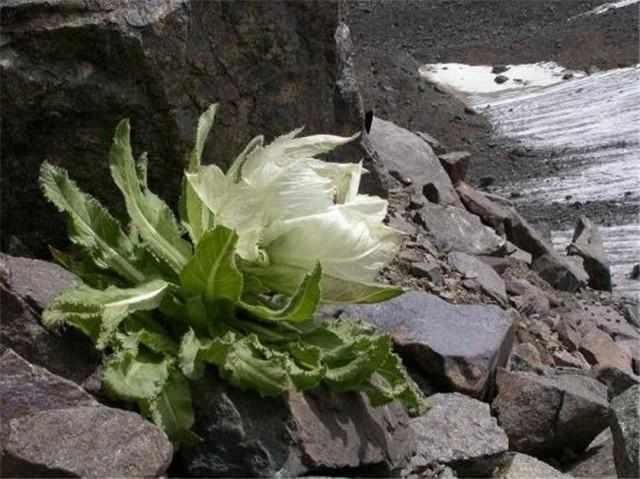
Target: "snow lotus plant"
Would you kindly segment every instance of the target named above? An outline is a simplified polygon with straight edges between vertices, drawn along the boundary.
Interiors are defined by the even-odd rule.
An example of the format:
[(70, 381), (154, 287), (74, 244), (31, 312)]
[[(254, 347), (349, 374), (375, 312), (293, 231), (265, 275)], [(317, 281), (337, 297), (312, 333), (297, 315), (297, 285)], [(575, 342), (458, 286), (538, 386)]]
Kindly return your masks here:
[(76, 249), (70, 254), (52, 250), (57, 260), (80, 277), (84, 283), (57, 296), (42, 316), (48, 328), (69, 325), (90, 336), (105, 356), (103, 385), (114, 397), (134, 403), (177, 443), (196, 440), (190, 431), (193, 421), (189, 380), (222, 378), (235, 386), (267, 396), (322, 387), (329, 391), (363, 391), (374, 406), (398, 399), (413, 413), (422, 409), (422, 397), (393, 351), (390, 339), (355, 320), (319, 320), (313, 315), (320, 302), (377, 302), (399, 295), (400, 289), (373, 283), (377, 272), (392, 259), (399, 246), (399, 233), (383, 224), (388, 203), (380, 198), (358, 194), (362, 165), (327, 163), (315, 157), (354, 139), (323, 135), (299, 137), (300, 129), (265, 144), (261, 135), (250, 142), (225, 173), (215, 165), (202, 166), (200, 159), (217, 109), (214, 104), (201, 116), (183, 184), (179, 223), (167, 205), (147, 187), (145, 154), (136, 163), (131, 152), (129, 122), (124, 120), (118, 124), (109, 157), (112, 177), (122, 193), (130, 221), (125, 229), (95, 198), (81, 192), (64, 170), (44, 162), (40, 179), (45, 196), (66, 214), (70, 238)]

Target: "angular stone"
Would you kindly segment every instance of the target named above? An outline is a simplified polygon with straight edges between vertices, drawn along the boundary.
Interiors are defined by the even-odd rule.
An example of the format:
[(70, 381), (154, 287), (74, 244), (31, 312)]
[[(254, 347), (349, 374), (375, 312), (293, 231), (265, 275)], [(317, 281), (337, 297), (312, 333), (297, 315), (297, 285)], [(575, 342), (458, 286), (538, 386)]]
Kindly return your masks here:
[(483, 477), (488, 476), (507, 451), (509, 445), (507, 436), (491, 415), (489, 405), (457, 393), (450, 394), (437, 394), (429, 397), (430, 409), (422, 416), (411, 420), (411, 427), (415, 430), (418, 447), (416, 453), (403, 473), (407, 474), (433, 464), (443, 464), (452, 468), (460, 477), (478, 476)]
[(368, 305), (347, 305), (339, 307), (339, 316), (357, 318), (367, 321), (392, 336), (401, 354), (419, 366), (430, 379), (446, 388), (461, 392), (481, 399), (491, 389), (493, 376), (496, 367), (505, 365), (511, 350), (514, 331), (513, 318), (497, 306), (483, 305), (452, 305), (433, 295), (421, 292), (412, 291), (386, 302)]
[[(76, 331), (69, 329), (62, 335), (43, 328), (38, 313), (33, 309), (46, 307), (46, 302), (61, 289), (70, 286), (69, 278), (59, 268), (44, 262), (14, 258), (4, 255), (0, 259), (0, 264), (4, 265), (5, 273), (0, 275), (0, 344), (15, 351), (31, 363), (39, 365), (57, 374), (80, 384), (92, 376), (100, 362), (100, 358), (90, 340)], [(34, 284), (29, 282), (32, 273), (34, 278)], [(17, 288), (17, 292), (11, 289), (12, 284)]]
[(438, 264), (434, 262), (424, 261), (412, 263), (409, 266), (410, 273), (419, 278), (426, 278), (432, 283), (436, 285), (441, 285), (443, 282), (443, 277), (441, 268)]
[(516, 453), (510, 455), (508, 459), (495, 471), (492, 477), (499, 479), (570, 479), (570, 476), (566, 475), (549, 465), (533, 457), (524, 454)]
[(609, 366), (632, 372), (632, 358), (626, 351), (615, 343), (608, 334), (598, 329), (594, 328), (581, 339), (579, 349), (589, 363), (595, 366)]
[(279, 474), (288, 477), (304, 474), (329, 472), (353, 468), (391, 472), (404, 466), (415, 449), (415, 439), (405, 412), (397, 403), (373, 409), (360, 393), (333, 394), (323, 391), (302, 394), (292, 394), (285, 398), (262, 398), (253, 393), (239, 390), (218, 381), (204, 379), (194, 385), (194, 403), (196, 410), (195, 432), (205, 439), (201, 444), (180, 451), (189, 475), (237, 477), (269, 477)]
[(519, 371), (542, 372), (544, 369), (544, 365), (539, 351), (532, 343), (521, 343), (514, 347), (509, 360), (509, 371)]
[(599, 435), (594, 440), (579, 458), (571, 464), (567, 471), (573, 478), (596, 479), (617, 479), (617, 475), (613, 455), (613, 441), (611, 432), (608, 428)]
[(499, 370), (497, 377), (497, 385), (498, 393), (492, 404), (492, 408), (500, 424), (509, 436), (510, 446), (513, 450), (537, 456), (542, 455), (561, 455), (565, 450), (580, 451), (587, 447), (594, 437), (607, 426), (608, 416), (608, 407), (606, 387), (590, 377), (574, 374), (561, 374), (545, 376), (539, 376), (527, 373)]
[(455, 151), (439, 155), (438, 157), (441, 163), (454, 185), (465, 180), (467, 171), (470, 161), (471, 153), (467, 151)]
[(611, 399), (623, 393), (628, 389), (636, 385), (640, 385), (640, 376), (636, 375), (629, 371), (610, 366), (604, 366), (600, 367), (596, 366), (591, 369), (591, 376), (607, 386), (609, 398)]
[(165, 473), (172, 459), (173, 449), (165, 434), (152, 424), (135, 413), (101, 406), (97, 407), (78, 407), (43, 411), (11, 420), (8, 425), (8, 435), (2, 463), (3, 477), (13, 476), (112, 477), (158, 477)]
[(597, 227), (586, 216), (580, 216), (574, 232), (572, 242), (567, 248), (567, 254), (580, 256), (584, 261), (584, 267), (589, 277), (589, 284), (593, 289), (611, 291), (612, 287), (610, 266), (604, 248), (603, 242)]
[(562, 258), (559, 254), (553, 252), (538, 257), (533, 260), (532, 269), (538, 273), (544, 280), (557, 289), (565, 291), (574, 292), (580, 289), (587, 284), (587, 276), (585, 271), (576, 264), (570, 260)]
[(389, 173), (397, 177), (409, 179), (417, 191), (421, 191), (426, 184), (434, 184), (440, 204), (458, 206), (462, 205), (448, 176), (437, 157), (427, 142), (415, 134), (390, 122), (374, 117), (368, 138), (374, 151), (375, 151)]
[(614, 443), (614, 456), (616, 468), (619, 477), (626, 478), (635, 478), (640, 477), (640, 386), (634, 386), (621, 395), (613, 399), (611, 405), (611, 410), (610, 425), (612, 432)]
[(474, 255), (495, 255), (504, 251), (505, 241), (497, 235), (493, 230), (482, 224), (478, 217), (460, 208), (446, 207), (439, 205), (429, 204), (417, 211), (417, 220), (426, 230), (434, 244), (440, 251), (447, 253), (451, 251), (459, 251)]
[(549, 313), (551, 305), (549, 299), (543, 290), (532, 284), (527, 280), (515, 277), (511, 273), (507, 273), (504, 277), (505, 286), (508, 293), (518, 296), (511, 300), (516, 304), (517, 308), (520, 313), (528, 316), (536, 314), (540, 316), (543, 316)]
[(511, 213), (509, 209), (505, 207), (493, 202), (482, 193), (464, 182), (460, 182), (456, 184), (456, 190), (462, 202), (470, 212), (479, 216), (483, 222), (495, 229), (498, 233), (503, 234), (505, 230), (504, 226), (504, 222), (510, 218)]
[(497, 301), (501, 305), (506, 305), (508, 300), (504, 280), (497, 274), (493, 268), (482, 261), (465, 253), (457, 252), (451, 252), (448, 256), (448, 261), (451, 266), (466, 277), (474, 279), (480, 286), (483, 291)]

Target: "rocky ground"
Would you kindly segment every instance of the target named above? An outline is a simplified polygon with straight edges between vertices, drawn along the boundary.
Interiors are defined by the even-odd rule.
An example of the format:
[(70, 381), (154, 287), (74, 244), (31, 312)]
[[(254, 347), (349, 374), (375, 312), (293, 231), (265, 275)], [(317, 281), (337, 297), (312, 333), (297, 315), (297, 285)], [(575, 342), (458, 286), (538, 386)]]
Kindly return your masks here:
[[(362, 113), (353, 73), (362, 73), (364, 105), (374, 105), (377, 114), (357, 149), (370, 172), (367, 188), (390, 199), (389, 224), (407, 233), (398, 258), (381, 273), (382, 280), (411, 290), (386, 304), (325, 307), (319, 317), (360, 318), (392, 337), (395, 348), (430, 401), (430, 410), (412, 419), (396, 404), (373, 409), (361, 394), (329, 394), (323, 391), (266, 399), (210, 379), (193, 383), (196, 427), (204, 442), (176, 451), (162, 432), (135, 412), (132, 405), (112, 402), (101, 390), (100, 360), (89, 341), (68, 331), (54, 333), (41, 326), (40, 314), (54, 296), (78, 279), (51, 262), (2, 253), (0, 257), (0, 371), (2, 476), (287, 477), (303, 476), (441, 478), (639, 477), (640, 323), (637, 304), (612, 297), (610, 273), (596, 226), (585, 218), (580, 221), (568, 255), (555, 251), (549, 240), (509, 200), (474, 187), (479, 166), (501, 150), (491, 143), (489, 126), (452, 97), (416, 80), (417, 60), (447, 60), (441, 40), (472, 55), (508, 56), (517, 29), (519, 54), (536, 61), (537, 45), (530, 45), (530, 32), (545, 24), (545, 48), (590, 41), (602, 49), (602, 57), (582, 58), (576, 49), (575, 66), (630, 60), (623, 38), (630, 25), (612, 23), (605, 37), (584, 35), (585, 24), (564, 32), (554, 28), (553, 18), (593, 7), (600, 2), (509, 2), (502, 16), (495, 15), (496, 2), (350, 2), (355, 50), (331, 3), (322, 3), (327, 27), (337, 31), (338, 43), (324, 42), (338, 69), (335, 104), (316, 119), (354, 128)], [(32, 2), (14, 1), (3, 21), (15, 28), (71, 20), (80, 33), (120, 37), (136, 18), (157, 36), (167, 24), (179, 27), (192, 12), (146, 9), (143, 17), (129, 16), (129, 26), (105, 22), (72, 10), (70, 18), (44, 10), (33, 9)], [(27, 224), (17, 226), (19, 215), (13, 212), (11, 237), (43, 251), (42, 238), (60, 240), (52, 224), (41, 232)], [(221, 2), (220, 19), (240, 21), (246, 32), (272, 40), (273, 29), (260, 25)], [(288, 107), (296, 122), (305, 115), (289, 103), (303, 100), (296, 85), (288, 84), (295, 94), (285, 103), (276, 93), (260, 116), (284, 115)], [(289, 20), (268, 19), (301, 34), (300, 45), (312, 45), (297, 26), (309, 21), (307, 9), (284, 9)], [(162, 57), (162, 43), (143, 41), (122, 47), (155, 58)], [(326, 59), (300, 53), (299, 61), (330, 76)], [(129, 3), (95, 2), (98, 11), (140, 12)], [(465, 4), (470, 25), (484, 26), (486, 33), (468, 33), (455, 15)], [(3, 72), (19, 86), (24, 78), (12, 63), (3, 62)], [(96, 123), (111, 121), (113, 104), (108, 102), (97, 109)], [(66, 45), (67, 27), (47, 30), (48, 38)], [(169, 124), (179, 117), (174, 109), (157, 113)], [(174, 89), (161, 90), (173, 103), (184, 100)], [(46, 91), (51, 77), (31, 79)], [(16, 162), (23, 151), (14, 143), (9, 151)], [(537, 21), (528, 28), (517, 27), (526, 17)], [(39, 219), (52, 213), (44, 209), (32, 212)], [(273, 82), (291, 80), (273, 71)], [(148, 104), (133, 106), (143, 116)], [(91, 152), (97, 138), (87, 133)], [(28, 185), (15, 185), (15, 192), (28, 191)], [(485, 44), (474, 53), (467, 44)], [(43, 130), (36, 146), (51, 134)], [(239, 51), (256, 47), (240, 42)], [(204, 24), (200, 33), (215, 36)], [(239, 108), (238, 96), (227, 100)], [(74, 116), (75, 103), (66, 112)], [(69, 93), (79, 84), (70, 82)]]

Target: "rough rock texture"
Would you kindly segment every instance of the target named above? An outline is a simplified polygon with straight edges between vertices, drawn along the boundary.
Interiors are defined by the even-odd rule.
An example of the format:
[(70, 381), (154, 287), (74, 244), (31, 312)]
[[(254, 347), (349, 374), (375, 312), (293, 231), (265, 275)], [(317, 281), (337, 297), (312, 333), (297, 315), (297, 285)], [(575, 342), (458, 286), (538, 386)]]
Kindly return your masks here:
[(467, 151), (455, 151), (443, 154), (438, 156), (442, 165), (449, 176), (453, 184), (455, 185), (459, 182), (464, 181), (471, 158), (471, 153)]
[(500, 423), (509, 437), (511, 449), (528, 454), (537, 455), (561, 455), (565, 450), (580, 451), (587, 447), (594, 437), (607, 426), (608, 416), (607, 388), (588, 376), (573, 374), (561, 374), (546, 376), (539, 376), (527, 373), (518, 373), (499, 370), (497, 377), (498, 394), (491, 405)]
[(588, 362), (593, 365), (602, 367), (607, 366), (618, 368), (625, 371), (632, 372), (632, 358), (625, 350), (616, 344), (607, 333), (594, 328), (581, 338), (579, 349)]
[(610, 429), (606, 429), (593, 441), (584, 453), (580, 455), (579, 459), (570, 466), (567, 471), (573, 478), (596, 479), (617, 479), (617, 475), (613, 455), (613, 441)]
[(510, 209), (494, 202), (481, 192), (475, 189), (466, 183), (460, 182), (456, 184), (456, 190), (462, 202), (469, 211), (479, 216), (485, 224), (490, 226), (500, 233), (504, 233), (505, 230), (504, 223), (511, 215)]
[(99, 363), (100, 359), (89, 339), (72, 330), (65, 331), (64, 336), (47, 330), (41, 324), (38, 311), (46, 306), (47, 302), (62, 290), (70, 286), (73, 277), (57, 266), (47, 262), (1, 255), (0, 260), (0, 341), (0, 346), (11, 348), (30, 362), (41, 366), (63, 377), (78, 383), (82, 383), (91, 378)]
[(158, 477), (166, 471), (172, 459), (173, 448), (164, 433), (135, 413), (104, 407), (75, 407), (44, 411), (11, 420), (7, 426), (8, 434), (2, 465), (4, 477), (16, 476), (99, 477)]
[(597, 227), (586, 216), (580, 216), (574, 232), (571, 244), (567, 248), (568, 255), (576, 255), (580, 257), (584, 260), (584, 267), (589, 276), (589, 285), (594, 289), (611, 291), (612, 285), (610, 266), (605, 252), (603, 242)]
[(427, 185), (431, 185), (437, 197), (435, 203), (446, 205), (462, 206), (449, 178), (429, 144), (417, 135), (388, 121), (374, 117), (369, 134), (369, 139), (373, 148), (389, 173), (400, 182), (414, 185), (419, 192)]
[(606, 366), (602, 367), (593, 367), (591, 370), (591, 375), (599, 381), (607, 386), (610, 399), (619, 395), (635, 385), (640, 385), (640, 376), (636, 375), (631, 372), (614, 367)]
[(611, 410), (610, 425), (612, 432), (614, 443), (614, 454), (616, 469), (619, 477), (628, 478), (633, 478), (640, 477), (640, 386), (634, 386), (621, 395), (613, 399), (611, 405)]
[(500, 305), (507, 305), (507, 294), (504, 281), (495, 271), (493, 268), (482, 261), (468, 254), (459, 252), (453, 252), (448, 254), (448, 261), (451, 266), (466, 277), (477, 282), (481, 289), (487, 294), (496, 300)]
[(570, 479), (570, 476), (566, 475), (549, 465), (533, 457), (523, 454), (517, 453), (510, 456), (494, 473), (492, 477), (499, 479), (566, 479)]
[(204, 442), (196, 447), (181, 451), (187, 472), (195, 475), (218, 476), (272, 476), (279, 472), (287, 476), (307, 473), (359, 469), (386, 473), (404, 466), (415, 449), (414, 437), (405, 412), (399, 405), (394, 404), (379, 408), (371, 408), (363, 397), (357, 394), (332, 395), (326, 392), (302, 395), (293, 394), (286, 398), (263, 398), (251, 393), (243, 392), (215, 381), (201, 381), (195, 386), (194, 397), (197, 418), (195, 431), (204, 438)]
[[(169, 200), (176, 201), (183, 166), (183, 154), (192, 141), (197, 117), (210, 103), (221, 102), (220, 116), (205, 154), (205, 162), (230, 162), (248, 140), (260, 132), (270, 138), (306, 124), (308, 132), (333, 132), (338, 120), (336, 110), (336, 69), (338, 65), (334, 35), (339, 19), (339, 3), (322, 1), (244, 2), (181, 0), (95, 0), (88, 2), (13, 0), (0, 6), (3, 38), (0, 53), (0, 95), (2, 99), (3, 140), (1, 144), (2, 170), (2, 251), (13, 235), (37, 253), (44, 253), (46, 243), (60, 244), (65, 233), (60, 221), (51, 221), (53, 207), (46, 205), (36, 183), (38, 170), (43, 158), (68, 168), (81, 186), (112, 206), (120, 203), (116, 188), (104, 179), (108, 177), (107, 154), (116, 122), (125, 116), (131, 118), (134, 147), (138, 152), (149, 151), (151, 188)], [(350, 127), (353, 133), (361, 128), (359, 123)]]
[(403, 473), (407, 474), (416, 473), (434, 464), (444, 464), (455, 470), (460, 477), (479, 476), (484, 477), (489, 474), (508, 449), (508, 439), (505, 433), (497, 424), (495, 418), (491, 417), (489, 405), (457, 393), (450, 394), (437, 394), (428, 398), (431, 408), (422, 416), (411, 420), (411, 427), (415, 430), (418, 447), (415, 455)]
[(340, 316), (358, 318), (369, 322), (392, 336), (401, 354), (417, 364), (432, 380), (448, 390), (458, 391), (481, 399), (491, 388), (495, 368), (505, 365), (511, 349), (513, 337), (513, 318), (498, 307), (485, 305), (452, 305), (433, 295), (415, 291), (383, 303), (368, 305), (351, 305), (338, 308)]
[(491, 229), (483, 225), (478, 217), (460, 208), (429, 204), (418, 210), (416, 219), (425, 229), (436, 247), (442, 252), (459, 251), (474, 255), (495, 255), (504, 251), (505, 242)]

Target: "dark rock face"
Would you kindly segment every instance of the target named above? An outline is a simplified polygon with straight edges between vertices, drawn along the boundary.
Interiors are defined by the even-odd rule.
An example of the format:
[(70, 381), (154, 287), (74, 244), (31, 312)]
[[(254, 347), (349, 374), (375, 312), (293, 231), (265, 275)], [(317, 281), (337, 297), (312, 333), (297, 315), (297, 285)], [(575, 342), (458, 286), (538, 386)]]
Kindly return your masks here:
[(448, 207), (432, 204), (428, 204), (417, 212), (417, 220), (427, 231), (435, 246), (442, 252), (459, 251), (474, 255), (495, 255), (504, 251), (505, 242), (491, 229), (482, 224), (480, 218), (463, 209), (450, 206)]
[(511, 449), (528, 454), (536, 455), (561, 455), (565, 450), (580, 451), (586, 448), (596, 435), (607, 426), (609, 413), (606, 387), (588, 376), (573, 374), (559, 374), (547, 376), (538, 376), (533, 374), (500, 370), (497, 376), (498, 395), (491, 405), (501, 426), (509, 437)]
[(491, 388), (493, 375), (496, 367), (505, 365), (511, 349), (513, 338), (513, 318), (497, 306), (473, 305), (452, 305), (435, 296), (420, 292), (410, 292), (384, 303), (368, 305), (351, 305), (340, 308), (340, 316), (358, 318), (367, 321), (392, 336), (401, 354), (417, 364), (432, 380), (448, 390), (458, 391), (479, 398), (483, 398)]
[(504, 281), (491, 266), (476, 258), (467, 254), (458, 252), (453, 252), (448, 255), (449, 264), (466, 277), (477, 282), (481, 289), (503, 306), (507, 304), (507, 295)]
[(619, 395), (635, 385), (640, 385), (640, 376), (636, 375), (629, 371), (610, 366), (606, 366), (602, 367), (593, 367), (591, 370), (591, 375), (599, 381), (607, 386), (610, 399)]
[(605, 252), (603, 243), (597, 227), (586, 216), (581, 216), (576, 226), (571, 244), (567, 248), (568, 255), (576, 255), (580, 257), (584, 260), (584, 267), (589, 276), (589, 285), (594, 289), (611, 291), (612, 287), (611, 275), (609, 263)]
[(567, 471), (571, 477), (582, 478), (615, 479), (618, 477), (616, 472), (613, 455), (613, 441), (610, 429), (606, 429), (594, 440), (583, 454), (571, 465)]
[(10, 420), (7, 426), (8, 434), (2, 465), (4, 477), (18, 476), (77, 477), (159, 477), (166, 471), (171, 461), (173, 449), (164, 433), (135, 413), (104, 407), (75, 407), (44, 411)]
[(388, 473), (405, 465), (415, 448), (414, 437), (408, 425), (409, 420), (402, 408), (396, 404), (372, 409), (363, 397), (357, 394), (330, 395), (327, 391), (302, 395), (293, 393), (286, 398), (261, 398), (254, 394), (238, 390), (211, 379), (197, 383), (194, 392), (197, 419), (195, 431), (204, 438), (204, 442), (195, 447), (181, 451), (188, 474), (215, 476), (272, 476), (280, 472), (288, 476), (308, 473), (352, 469), (381, 471)]
[(471, 153), (467, 151), (455, 151), (440, 155), (439, 156), (440, 162), (449, 176), (454, 185), (465, 180), (467, 171), (471, 157)]
[(614, 454), (616, 469), (619, 477), (640, 477), (640, 386), (634, 386), (621, 395), (613, 399), (611, 406), (612, 412), (610, 422), (614, 443)]
[[(3, 251), (12, 235), (18, 238), (35, 252), (43, 254), (46, 243), (60, 244), (64, 235), (61, 221), (50, 221), (54, 209), (45, 203), (36, 183), (39, 167), (44, 158), (68, 168), (78, 183), (112, 207), (120, 200), (116, 188), (104, 180), (108, 175), (107, 154), (116, 122), (125, 116), (131, 119), (135, 150), (150, 152), (150, 187), (167, 200), (176, 201), (183, 168), (183, 154), (192, 141), (197, 117), (210, 103), (221, 102), (220, 116), (205, 154), (205, 162), (228, 163), (254, 135), (261, 133), (270, 138), (306, 124), (308, 132), (334, 132), (336, 123), (347, 126), (336, 118), (336, 45), (334, 36), (339, 18), (339, 3), (322, 1), (244, 2), (180, 0), (96, 0), (89, 2), (35, 1), (22, 0), (2, 3), (1, 19), (3, 35), (0, 63), (3, 135), (2, 147), (2, 209)], [(361, 128), (359, 122), (351, 127), (351, 134)]]
[(368, 138), (372, 148), (377, 154), (389, 174), (403, 182), (410, 182), (419, 192), (428, 184), (432, 185), (433, 190), (437, 193), (438, 201), (444, 205), (462, 206), (448, 176), (428, 143), (417, 135), (388, 121), (375, 117)]
[(89, 379), (95, 371), (99, 363), (100, 359), (89, 339), (72, 330), (65, 331), (64, 336), (47, 330), (41, 324), (38, 311), (45, 307), (48, 301), (64, 289), (71, 286), (74, 277), (57, 266), (46, 262), (2, 255), (0, 259), (0, 299), (2, 306), (0, 310), (0, 345), (11, 348), (29, 361), (80, 384)]
[(429, 398), (430, 408), (424, 415), (411, 421), (411, 428), (415, 430), (418, 447), (415, 455), (405, 470), (407, 474), (419, 474), (421, 470), (436, 464), (448, 465), (463, 477), (487, 477), (508, 449), (508, 439), (505, 433), (497, 424), (495, 418), (491, 417), (489, 405), (457, 393), (452, 394), (437, 394)]

